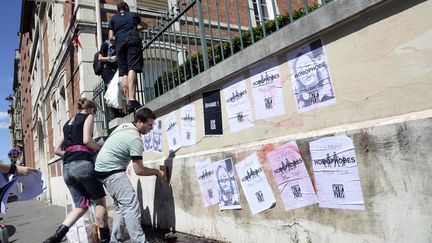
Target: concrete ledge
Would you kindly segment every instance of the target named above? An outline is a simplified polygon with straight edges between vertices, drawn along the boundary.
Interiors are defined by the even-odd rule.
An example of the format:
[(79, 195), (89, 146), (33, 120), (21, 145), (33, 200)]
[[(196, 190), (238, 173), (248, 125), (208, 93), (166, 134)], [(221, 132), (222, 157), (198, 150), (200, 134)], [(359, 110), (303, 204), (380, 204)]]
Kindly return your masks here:
[[(157, 112), (175, 102), (178, 102), (192, 94), (200, 92), (210, 86), (215, 85), (232, 75), (262, 60), (270, 57), (285, 49), (293, 46), (331, 27), (348, 20), (370, 8), (382, 3), (392, 1), (390, 0), (365, 0), (361, 1), (343, 0), (336, 0), (316, 10), (312, 13), (283, 28), (264, 39), (250, 46), (213, 67), (202, 73), (146, 104), (147, 107)], [(252, 47), (254, 51), (251, 53)]]

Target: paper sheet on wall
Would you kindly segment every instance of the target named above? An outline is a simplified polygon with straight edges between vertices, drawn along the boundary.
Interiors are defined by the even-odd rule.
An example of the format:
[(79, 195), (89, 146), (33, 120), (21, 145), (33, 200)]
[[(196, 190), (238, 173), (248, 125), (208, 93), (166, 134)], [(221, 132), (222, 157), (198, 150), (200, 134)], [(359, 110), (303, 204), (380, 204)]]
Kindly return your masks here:
[(335, 208), (361, 210), (365, 209), (358, 170), (358, 166), (352, 139), (347, 136), (335, 136), (323, 138), (310, 142), (310, 148), (314, 173), (318, 196), (319, 206), (326, 208)]
[(289, 210), (298, 208), (317, 203), (317, 197), (304, 163), (297, 145), (295, 141), (291, 141), (267, 153), (267, 158), (272, 170), (273, 175), (283, 201), (285, 210)]
[(291, 75), (292, 86), (296, 102), (298, 112), (308, 111), (316, 108), (335, 103), (336, 100), (327, 60), (321, 38), (306, 45), (287, 54), (288, 60), (288, 64)]
[(240, 198), (240, 194), (235, 177), (233, 164), (231, 157), (226, 159), (222, 160), (212, 163), (215, 169), (219, 192), (219, 202), (220, 210), (237, 209), (241, 209)]
[(143, 142), (144, 150), (145, 152), (149, 152), (154, 151), (153, 146), (153, 131), (151, 131), (143, 135), (141, 135)]
[(205, 135), (223, 135), (223, 130), (221, 106), (220, 90), (211, 90), (213, 91), (203, 92), (203, 101), (204, 123), (204, 129)]
[(158, 119), (157, 118), (154, 122), (153, 128), (151, 132), (151, 138), (153, 143), (152, 147), (152, 151), (160, 153), (162, 153), (163, 149), (162, 144), (162, 120)]
[(210, 158), (207, 158), (195, 164), (195, 168), (198, 179), (200, 189), (205, 208), (206, 207), (220, 203), (219, 202), (218, 185), (216, 175), (215, 168), (211, 162)]
[(252, 113), (250, 105), (249, 97), (248, 92), (246, 88), (246, 84), (242, 75), (240, 77), (232, 81), (224, 86), (223, 93), (227, 111), (227, 115), (229, 120), (231, 132), (236, 132), (254, 126)]
[(254, 102), (255, 117), (258, 121), (258, 119), (263, 119), (283, 115), (285, 114), (283, 92), (279, 68), (278, 64), (276, 59), (272, 59), (269, 63), (264, 63), (263, 66), (250, 70), (253, 75), (251, 78), (253, 98)]
[(170, 112), (165, 119), (164, 125), (165, 127), (170, 151), (175, 151), (181, 147), (182, 145), (179, 129), (178, 128), (179, 126), (177, 122), (175, 112)]
[(184, 106), (181, 109), (181, 127), (180, 131), (181, 131), (182, 142), (184, 146), (191, 145), (195, 145), (196, 143), (196, 116), (195, 107), (192, 103), (188, 105)]
[(249, 205), (253, 214), (258, 213), (270, 208), (274, 205), (276, 201), (263, 169), (260, 164), (259, 159), (256, 153), (254, 153), (249, 156), (235, 165), (236, 170), (241, 182), (242, 187)]

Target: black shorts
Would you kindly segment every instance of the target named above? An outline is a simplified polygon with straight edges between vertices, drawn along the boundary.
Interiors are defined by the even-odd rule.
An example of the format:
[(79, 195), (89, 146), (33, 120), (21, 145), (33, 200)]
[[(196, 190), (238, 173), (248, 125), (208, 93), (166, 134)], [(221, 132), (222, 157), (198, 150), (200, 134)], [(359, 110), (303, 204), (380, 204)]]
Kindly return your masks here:
[(128, 36), (123, 38), (116, 42), (116, 53), (117, 61), (119, 69), (119, 76), (127, 75), (129, 70), (133, 70), (138, 73), (142, 72), (143, 64), (143, 54), (141, 49), (142, 47), (141, 39), (138, 37), (132, 36)]

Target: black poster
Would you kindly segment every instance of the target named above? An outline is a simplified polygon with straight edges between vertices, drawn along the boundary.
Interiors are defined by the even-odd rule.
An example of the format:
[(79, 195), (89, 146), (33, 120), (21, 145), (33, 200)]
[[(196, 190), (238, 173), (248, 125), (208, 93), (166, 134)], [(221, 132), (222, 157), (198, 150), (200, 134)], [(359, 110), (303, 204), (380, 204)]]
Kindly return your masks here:
[(205, 135), (219, 135), (223, 134), (222, 125), (221, 101), (220, 97), (220, 89), (203, 93), (203, 103), (204, 119)]

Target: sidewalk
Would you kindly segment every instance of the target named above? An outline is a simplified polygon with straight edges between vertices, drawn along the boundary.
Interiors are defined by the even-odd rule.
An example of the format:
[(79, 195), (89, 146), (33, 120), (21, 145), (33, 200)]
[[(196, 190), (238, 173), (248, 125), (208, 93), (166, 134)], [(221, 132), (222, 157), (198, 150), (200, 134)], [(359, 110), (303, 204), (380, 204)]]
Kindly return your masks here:
[[(20, 243), (41, 243), (51, 234), (56, 230), (58, 226), (63, 220), (65, 216), (65, 210), (63, 207), (53, 206), (49, 206), (39, 201), (33, 200), (34, 201), (16, 202), (9, 203), (7, 212), (0, 221), (1, 224), (11, 225), (15, 227), (16, 232), (9, 237), (9, 242)], [(151, 229), (145, 230), (148, 240), (152, 243), (218, 243), (217, 241), (209, 240), (181, 233), (168, 233)], [(68, 242), (65, 239), (64, 242)]]

